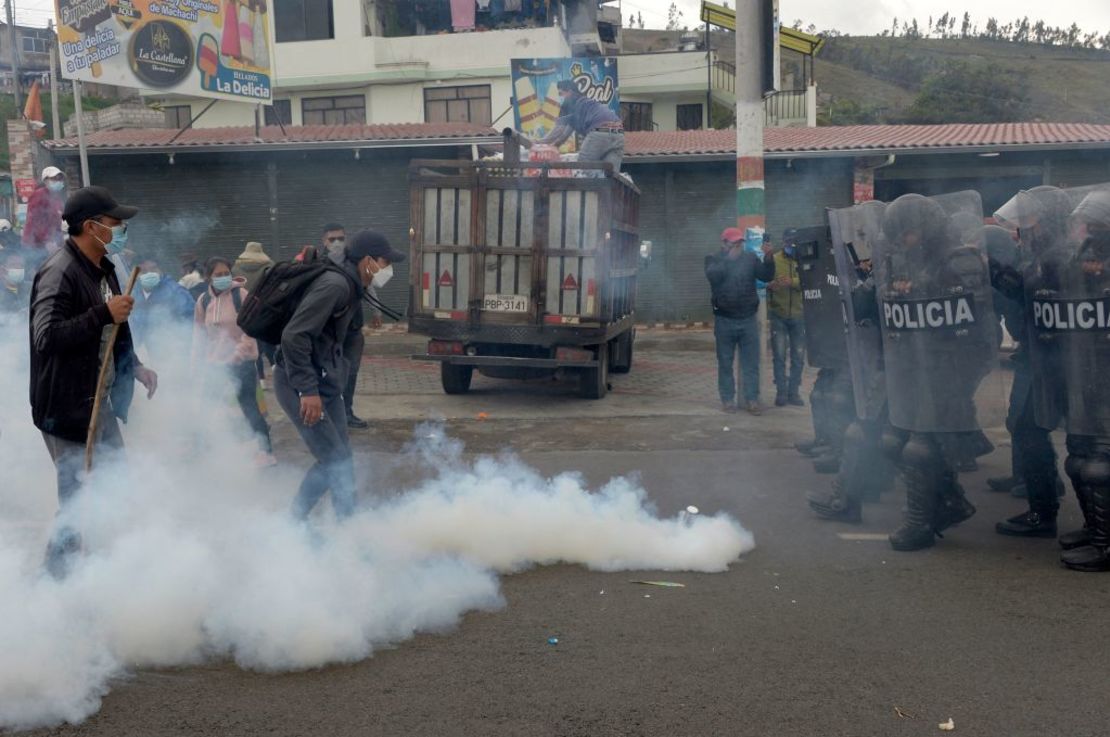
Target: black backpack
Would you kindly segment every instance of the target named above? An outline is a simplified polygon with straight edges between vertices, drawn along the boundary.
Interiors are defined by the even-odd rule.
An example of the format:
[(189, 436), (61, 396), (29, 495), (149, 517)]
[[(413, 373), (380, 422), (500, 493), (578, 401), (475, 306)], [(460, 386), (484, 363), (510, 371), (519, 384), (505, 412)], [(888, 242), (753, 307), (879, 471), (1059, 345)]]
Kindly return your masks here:
[(265, 268), (248, 294), (238, 314), (237, 323), (246, 335), (272, 345), (280, 345), (283, 331), (295, 313), (306, 290), (317, 278), (329, 271), (340, 273), (351, 283), (353, 290), (352, 305), (356, 303), (363, 288), (350, 274), (327, 258), (315, 258), (315, 252), (308, 252), (303, 262), (291, 261), (279, 262)]

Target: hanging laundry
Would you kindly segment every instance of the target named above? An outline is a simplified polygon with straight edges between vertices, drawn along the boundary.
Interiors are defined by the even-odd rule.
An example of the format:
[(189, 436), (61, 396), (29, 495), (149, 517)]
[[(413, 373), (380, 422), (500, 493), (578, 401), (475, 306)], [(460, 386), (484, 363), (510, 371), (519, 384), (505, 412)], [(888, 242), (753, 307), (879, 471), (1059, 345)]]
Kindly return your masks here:
[(238, 3), (234, 0), (226, 0), (224, 7), (224, 21), (220, 47), (220, 54), (227, 57), (238, 58), (241, 54), (241, 47), (238, 17)]
[(266, 15), (267, 9), (265, 0), (260, 0), (256, 6), (257, 10), (254, 14), (254, 46), (253, 53), (255, 66), (267, 70), (270, 66), (270, 59), (267, 41), (268, 19)]
[(476, 5), (475, 0), (450, 0), (451, 13), (452, 17), (452, 26), (456, 32), (474, 30), (476, 22)]
[(238, 9), (238, 18), (240, 38), (240, 45), (241, 49), (240, 60), (246, 64), (254, 64), (254, 34), (253, 11), (246, 5), (240, 5)]

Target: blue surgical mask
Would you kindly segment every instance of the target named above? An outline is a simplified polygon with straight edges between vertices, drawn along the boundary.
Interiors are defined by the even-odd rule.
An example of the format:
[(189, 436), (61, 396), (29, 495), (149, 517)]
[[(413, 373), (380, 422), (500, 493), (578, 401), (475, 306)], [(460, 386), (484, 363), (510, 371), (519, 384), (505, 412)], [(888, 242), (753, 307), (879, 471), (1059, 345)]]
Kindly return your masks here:
[(233, 277), (229, 275), (214, 277), (211, 280), (211, 284), (214, 290), (218, 292), (224, 292), (231, 288), (233, 281)]
[(64, 190), (65, 186), (65, 181), (52, 181), (46, 181), (46, 186), (49, 191), (53, 193), (58, 193)]
[(793, 257), (795, 253), (795, 246), (791, 245), (786, 245), (788, 246), (784, 246), (783, 250), (786, 256)]
[(161, 281), (162, 275), (157, 272), (147, 272), (140, 275), (139, 279), (141, 287), (148, 292), (154, 290)]
[(23, 283), (25, 279), (25, 270), (21, 268), (10, 268), (6, 270), (6, 275), (5, 279), (12, 285), (17, 285)]
[[(112, 234), (111, 240), (107, 242), (103, 241), (99, 236), (95, 236), (105, 248), (110, 255), (116, 255), (125, 250), (128, 239), (128, 233), (126, 224), (121, 224), (109, 228)], [(97, 224), (104, 228), (108, 228), (108, 226), (98, 222)]]

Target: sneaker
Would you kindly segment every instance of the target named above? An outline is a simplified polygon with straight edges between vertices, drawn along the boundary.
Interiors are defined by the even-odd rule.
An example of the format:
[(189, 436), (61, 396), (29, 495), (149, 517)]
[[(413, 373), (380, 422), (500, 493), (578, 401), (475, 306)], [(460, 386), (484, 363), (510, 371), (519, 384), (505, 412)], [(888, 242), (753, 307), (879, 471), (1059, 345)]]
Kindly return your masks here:
[(776, 407), (782, 407), (786, 406), (787, 402), (786, 396), (782, 394), (777, 394), (774, 402)]
[(255, 468), (267, 468), (276, 466), (278, 462), (275, 456), (271, 453), (264, 452), (260, 452), (256, 454), (254, 461)]
[(791, 395), (787, 398), (787, 403), (792, 406), (803, 407), (805, 406), (805, 402), (801, 398), (799, 395), (795, 394)]
[(1002, 535), (1019, 537), (1040, 538), (1054, 538), (1057, 534), (1057, 528), (1055, 514), (1051, 517), (1030, 511), (1013, 517), (996, 524), (996, 532)]
[(1009, 492), (1012, 488), (1020, 483), (1020, 479), (1014, 476), (1008, 476), (1006, 477), (991, 477), (987, 479), (987, 485), (991, 491), (1000, 492)]
[(760, 416), (763, 410), (761, 406), (758, 401), (749, 401), (746, 405), (746, 409), (748, 413), (754, 416)]
[(369, 423), (353, 414), (349, 414), (347, 420), (347, 428), (360, 430), (369, 428)]

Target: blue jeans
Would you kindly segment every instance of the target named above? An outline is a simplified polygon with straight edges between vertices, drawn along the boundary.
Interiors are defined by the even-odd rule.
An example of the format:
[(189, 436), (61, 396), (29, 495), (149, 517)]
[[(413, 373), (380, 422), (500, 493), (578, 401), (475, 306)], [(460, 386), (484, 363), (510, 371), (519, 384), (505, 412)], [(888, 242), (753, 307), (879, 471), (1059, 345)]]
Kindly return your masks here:
[(718, 367), (718, 386), (721, 402), (730, 404), (735, 397), (736, 389), (734, 370), (736, 352), (739, 348), (743, 385), (743, 393), (745, 402), (753, 402), (759, 400), (760, 329), (756, 315), (745, 318), (731, 318), (720, 316), (715, 316), (714, 329)]
[(306, 519), (327, 492), (331, 491), (332, 506), (337, 517), (342, 520), (355, 512), (355, 484), (353, 459), (347, 432), (346, 413), (342, 396), (329, 398), (323, 397), (324, 417), (315, 425), (308, 427), (300, 420), (300, 397), (290, 384), (284, 366), (279, 364), (273, 372), (274, 390), (277, 399), (316, 461), (306, 474), (292, 506), (292, 515), (299, 519)]
[[(804, 321), (800, 318), (782, 318), (771, 315), (770, 319), (771, 335), (771, 343), (773, 355), (774, 380), (778, 394), (791, 397), (798, 395), (804, 366)], [(786, 364), (788, 353), (790, 366), (789, 379), (787, 375)]]

